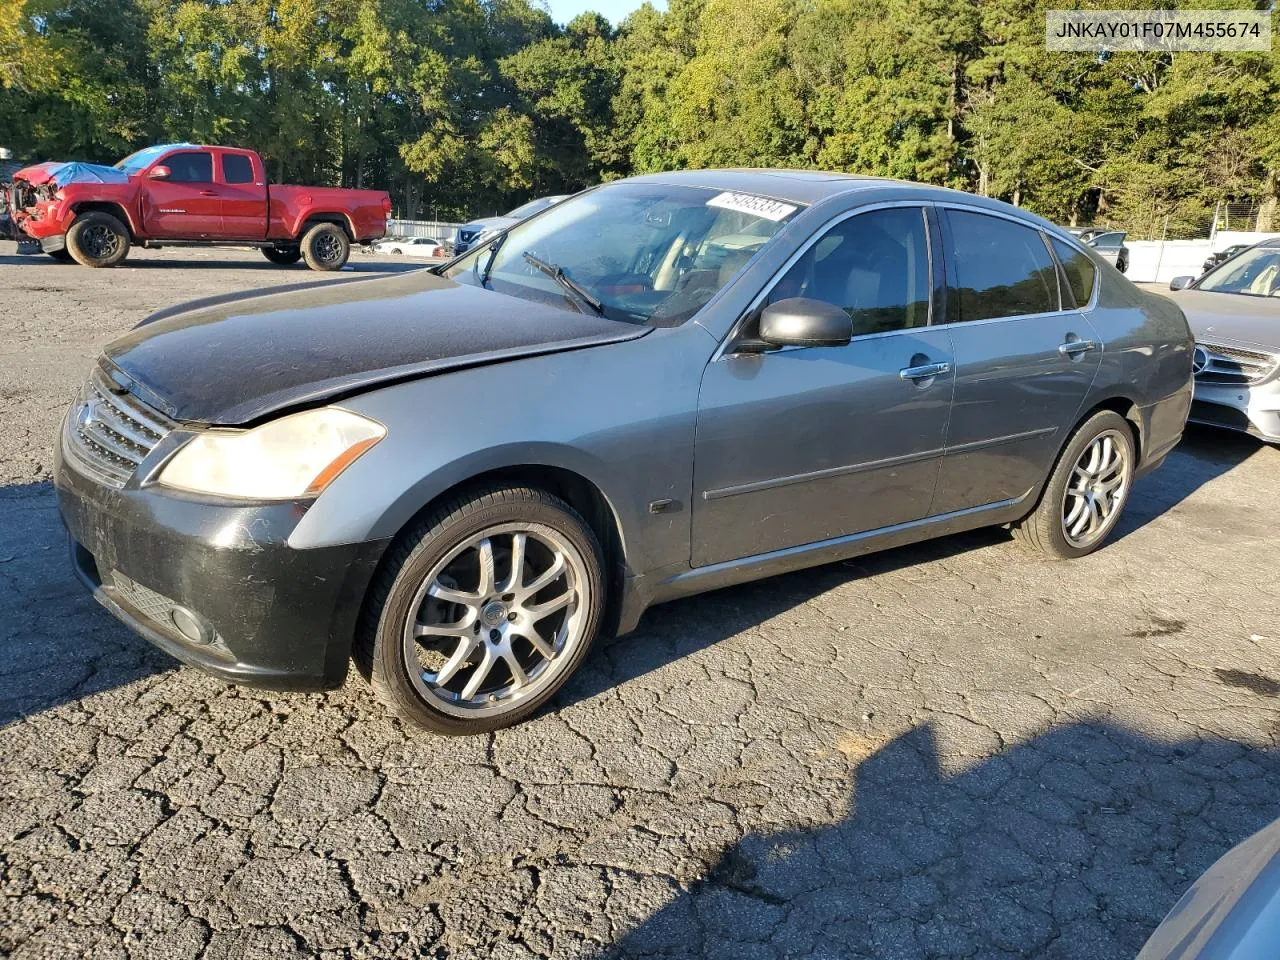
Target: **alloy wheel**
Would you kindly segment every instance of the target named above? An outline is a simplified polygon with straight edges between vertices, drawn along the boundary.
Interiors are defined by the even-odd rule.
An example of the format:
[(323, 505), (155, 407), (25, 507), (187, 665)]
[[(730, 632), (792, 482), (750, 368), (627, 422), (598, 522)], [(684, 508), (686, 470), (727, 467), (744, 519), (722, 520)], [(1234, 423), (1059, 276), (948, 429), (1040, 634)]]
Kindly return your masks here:
[(314, 249), (316, 257), (323, 262), (332, 263), (339, 259), (341, 252), (341, 245), (337, 237), (330, 234), (323, 234), (315, 239)]
[(1126, 500), (1132, 476), (1132, 468), (1128, 442), (1115, 430), (1106, 430), (1093, 439), (1080, 455), (1067, 482), (1062, 510), (1062, 531), (1068, 543), (1075, 547), (1089, 547), (1109, 532)]
[(95, 223), (87, 226), (81, 235), (80, 241), (86, 253), (94, 259), (106, 259), (116, 254), (120, 246), (120, 237), (105, 224)]
[(548, 526), (516, 523), (490, 527), (456, 544), (430, 571), (415, 596), (403, 633), (404, 656), (414, 686), (433, 706), (455, 717), (484, 717), (510, 711), (552, 683), (585, 639), (587, 614), (591, 601), (585, 563), (575, 546)]

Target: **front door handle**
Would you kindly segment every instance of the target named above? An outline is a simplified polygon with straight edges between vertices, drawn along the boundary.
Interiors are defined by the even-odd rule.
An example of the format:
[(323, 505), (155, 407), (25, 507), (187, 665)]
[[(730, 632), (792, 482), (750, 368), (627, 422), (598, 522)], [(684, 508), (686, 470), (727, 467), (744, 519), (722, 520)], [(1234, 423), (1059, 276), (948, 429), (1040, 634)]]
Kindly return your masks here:
[(1098, 345), (1096, 341), (1076, 339), (1077, 340), (1069, 340), (1059, 345), (1058, 350), (1060, 354), (1067, 357), (1074, 358), (1088, 351), (1095, 349)]
[(949, 362), (939, 361), (906, 367), (900, 370), (900, 377), (905, 380), (919, 381), (932, 378), (950, 372), (951, 366)]
[(199, 195), (203, 197), (216, 197), (217, 195), (216, 191), (204, 190), (199, 191)]

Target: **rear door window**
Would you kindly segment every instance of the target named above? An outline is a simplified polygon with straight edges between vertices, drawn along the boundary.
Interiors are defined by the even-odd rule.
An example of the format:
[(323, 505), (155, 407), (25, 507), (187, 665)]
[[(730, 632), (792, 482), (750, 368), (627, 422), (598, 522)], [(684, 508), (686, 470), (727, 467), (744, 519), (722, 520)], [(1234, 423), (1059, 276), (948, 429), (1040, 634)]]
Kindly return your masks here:
[(970, 321), (1054, 312), (1061, 309), (1056, 266), (1038, 230), (1000, 217), (952, 209), (945, 212), (950, 229), (947, 256), (951, 271), (952, 295), (949, 299), (952, 321)]
[(1091, 300), (1096, 276), (1096, 267), (1086, 254), (1057, 239), (1051, 239), (1053, 249), (1065, 272), (1070, 293), (1076, 307), (1084, 308)]
[(237, 184), (252, 183), (254, 179), (253, 174), (252, 163), (249, 157), (241, 154), (223, 154), (222, 159), (223, 178), (227, 184)]
[(171, 170), (168, 182), (202, 183), (213, 182), (212, 154), (205, 152), (185, 152), (171, 155), (162, 163)]

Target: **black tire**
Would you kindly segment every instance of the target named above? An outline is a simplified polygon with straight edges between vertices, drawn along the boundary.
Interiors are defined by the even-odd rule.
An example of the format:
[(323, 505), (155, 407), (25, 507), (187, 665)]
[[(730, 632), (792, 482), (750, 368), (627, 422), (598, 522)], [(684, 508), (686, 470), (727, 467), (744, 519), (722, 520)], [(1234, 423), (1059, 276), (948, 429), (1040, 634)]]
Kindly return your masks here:
[[(1077, 428), (1062, 451), (1036, 506), (1027, 516), (1013, 525), (1012, 530), (1015, 538), (1054, 559), (1074, 559), (1088, 555), (1102, 546), (1120, 518), (1131, 490), (1137, 462), (1137, 455), (1132, 426), (1125, 418), (1110, 410), (1102, 410), (1092, 415)], [(1069, 540), (1066, 527), (1070, 509), (1067, 505), (1068, 489), (1079, 461), (1093, 443), (1106, 435), (1119, 445), (1123, 459), (1123, 481), (1116, 500), (1105, 520), (1084, 542)], [(1072, 494), (1073, 501), (1081, 499), (1078, 494)]]
[(262, 247), (262, 253), (270, 262), (280, 265), (291, 265), (297, 263), (302, 257), (302, 248), (295, 246), (289, 247)]
[(73, 262), (73, 258), (70, 252), (66, 249), (60, 249), (62, 250), (45, 251), (48, 256), (57, 261), (62, 262)]
[(75, 219), (66, 235), (67, 250), (75, 261), (83, 265), (96, 268), (115, 267), (127, 257), (130, 247), (130, 237), (127, 229), (118, 218), (103, 212), (91, 211)]
[(320, 223), (307, 230), (301, 241), (301, 251), (309, 268), (318, 271), (332, 271), (341, 269), (347, 262), (350, 252), (350, 241), (342, 227), (331, 223)]
[[(595, 533), (568, 503), (544, 491), (533, 488), (493, 486), (479, 489), (440, 505), (401, 534), (389, 549), (370, 587), (359, 624), (352, 657), (383, 703), (403, 720), (446, 736), (484, 733), (520, 722), (541, 708), (578, 668), (594, 640), (606, 602), (603, 552)], [(422, 596), (428, 582), (438, 583), (449, 557), (469, 540), (507, 526), (528, 530), (530, 538), (551, 533), (572, 550), (575, 580), (564, 579), (572, 593), (586, 601), (565, 606), (562, 624), (574, 623), (572, 648), (566, 639), (557, 658), (541, 660), (541, 673), (528, 673), (535, 687), (506, 706), (490, 706), (498, 697), (491, 694), (479, 709), (498, 712), (468, 717), (465, 703), (447, 711), (440, 696), (418, 689), (424, 663), (415, 663), (412, 677), (406, 653), (406, 636), (410, 623), (422, 623)], [(487, 643), (478, 635), (458, 672), (460, 685)], [(509, 554), (503, 561), (495, 557), (495, 577), (505, 562), (507, 576), (514, 583)], [(479, 634), (483, 629), (478, 616), (469, 622)], [(473, 606), (488, 613), (490, 605), (481, 600)], [(513, 676), (504, 665), (499, 675)], [(534, 592), (529, 600), (545, 596)], [(472, 698), (486, 699), (482, 691)], [(554, 583), (546, 590), (560, 590)], [(498, 630), (488, 633), (495, 640)]]

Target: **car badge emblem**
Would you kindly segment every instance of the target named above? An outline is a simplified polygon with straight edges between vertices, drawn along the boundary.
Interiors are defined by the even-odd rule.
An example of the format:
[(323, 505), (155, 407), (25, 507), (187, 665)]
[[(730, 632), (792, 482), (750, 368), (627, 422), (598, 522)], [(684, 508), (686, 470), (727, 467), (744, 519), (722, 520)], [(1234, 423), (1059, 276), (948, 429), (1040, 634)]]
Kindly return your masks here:
[(1192, 369), (1193, 375), (1199, 375), (1208, 367), (1210, 360), (1208, 353), (1204, 348), (1197, 346), (1194, 350), (1193, 354)]

